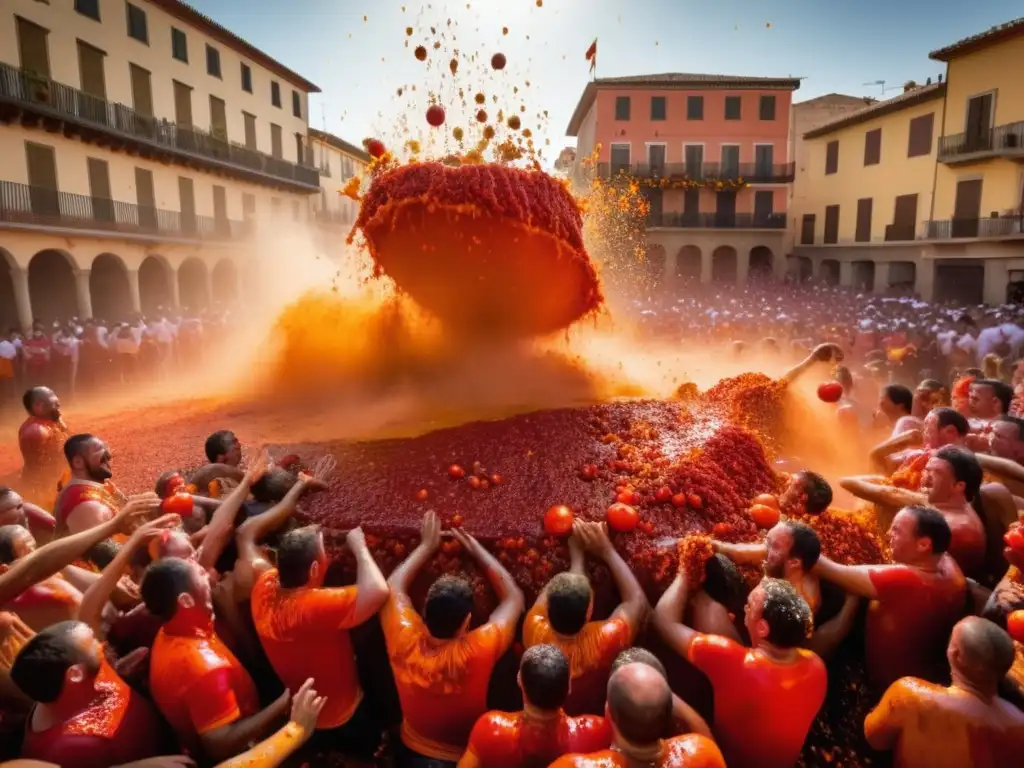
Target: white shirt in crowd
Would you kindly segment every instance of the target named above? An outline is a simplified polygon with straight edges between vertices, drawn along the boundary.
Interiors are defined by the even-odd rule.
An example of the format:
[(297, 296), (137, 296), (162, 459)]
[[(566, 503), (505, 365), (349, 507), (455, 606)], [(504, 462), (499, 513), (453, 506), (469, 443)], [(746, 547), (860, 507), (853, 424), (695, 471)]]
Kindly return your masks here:
[(17, 348), (14, 342), (4, 339), (0, 339), (0, 358), (10, 360), (14, 360), (17, 356)]

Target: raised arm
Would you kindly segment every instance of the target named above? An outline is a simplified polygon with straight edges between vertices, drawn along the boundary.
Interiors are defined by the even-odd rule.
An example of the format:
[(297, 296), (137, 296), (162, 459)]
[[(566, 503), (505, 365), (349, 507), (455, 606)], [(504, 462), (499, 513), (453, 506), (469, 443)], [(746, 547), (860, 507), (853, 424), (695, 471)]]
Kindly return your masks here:
[(841, 487), (860, 499), (879, 505), (896, 508), (927, 503), (926, 495), (887, 485), (877, 482), (874, 476), (855, 476), (840, 479), (839, 483)]
[(898, 680), (888, 688), (878, 706), (867, 715), (864, 722), (864, 733), (867, 741), (872, 748), (878, 751), (887, 751), (892, 749), (896, 746), (902, 729), (899, 704), (902, 701), (913, 700), (914, 696), (906, 687), (904, 680)]
[(236, 466), (214, 463), (205, 465), (196, 470), (191, 476), (189, 482), (201, 490), (207, 489), (212, 481), (222, 478), (226, 478), (236, 482), (241, 482), (247, 472), (241, 468)]
[(584, 548), (603, 560), (611, 573), (620, 595), (621, 603), (612, 614), (612, 618), (622, 619), (635, 631), (640, 627), (648, 612), (649, 606), (646, 596), (629, 566), (614, 548), (609, 538), (606, 525), (602, 523), (588, 523), (579, 521), (574, 528), (574, 535), (579, 535)]
[(361, 624), (377, 613), (389, 597), (389, 587), (371, 553), (366, 543), (362, 529), (357, 527), (346, 535), (346, 545), (354, 554), (357, 568), (356, 577), (357, 596), (353, 611), (352, 624)]
[(817, 363), (825, 363), (833, 361), (841, 362), (844, 356), (840, 347), (832, 342), (819, 345), (802, 361), (787, 371), (781, 376), (779, 380), (791, 383), (797, 380)]
[(893, 471), (891, 455), (916, 445), (921, 445), (922, 437), (920, 430), (912, 429), (894, 436), (877, 445), (870, 451), (869, 458), (873, 466), (887, 475)]
[(310, 677), (302, 686), (293, 698), (291, 716), (288, 723), (271, 736), (247, 751), (219, 764), (216, 768), (274, 768), (281, 765), (313, 735), (318, 717), (326, 701), (326, 697), (320, 697), (313, 688), (314, 682)]
[(228, 495), (214, 513), (210, 521), (199, 555), (199, 564), (206, 569), (213, 568), (232, 537), (236, 518), (249, 494), (252, 484), (256, 482), (266, 470), (269, 464), (269, 458), (266, 450), (261, 450), (244, 475), (239, 483)]
[(825, 556), (821, 556), (811, 572), (815, 575), (836, 585), (849, 594), (864, 598), (875, 599), (878, 595), (877, 589), (871, 579), (871, 571), (876, 568), (882, 568), (886, 566), (852, 565), (843, 565), (836, 563)]
[(523, 612), (525, 603), (523, 594), (510, 574), (492, 553), (488, 551), (473, 537), (456, 528), (452, 534), (463, 547), (481, 566), (499, 599), (499, 603), (489, 617), (489, 623), (514, 629)]
[(1007, 480), (1019, 483), (1024, 483), (1024, 466), (1012, 460), (981, 453), (975, 453), (976, 457), (983, 470), (987, 471), (996, 476), (1003, 481)]
[(712, 545), (716, 553), (723, 554), (738, 565), (760, 565), (767, 556), (767, 546), (764, 542), (743, 544), (735, 543), (729, 543), (712, 540)]
[(861, 598), (855, 594), (848, 593), (843, 606), (838, 614), (817, 627), (805, 647), (827, 661), (853, 629), (861, 602)]
[(690, 647), (693, 641), (700, 633), (684, 624), (682, 620), (689, 595), (689, 588), (684, 570), (680, 567), (675, 578), (658, 602), (654, 610), (654, 626), (665, 642), (674, 650), (685, 658), (688, 657)]
[[(582, 544), (577, 534), (572, 534), (568, 540), (568, 546), (570, 561), (570, 565), (569, 572), (578, 575), (585, 575), (585, 552)], [(536, 611), (546, 611), (547, 607), (549, 581), (543, 588), (538, 595), (533, 607), (531, 610), (531, 614)]]
[(387, 581), (390, 591), (396, 596), (408, 596), (408, 588), (418, 572), (434, 554), (440, 545), (440, 521), (435, 511), (431, 510), (425, 514), (421, 528), (421, 542), (406, 559), (392, 573)]
[(268, 735), (275, 724), (289, 712), (290, 692), (286, 690), (282, 695), (262, 710), (253, 715), (201, 734), (200, 739), (205, 754), (213, 760), (222, 761), (232, 758), (247, 749), (250, 744), (260, 742)]

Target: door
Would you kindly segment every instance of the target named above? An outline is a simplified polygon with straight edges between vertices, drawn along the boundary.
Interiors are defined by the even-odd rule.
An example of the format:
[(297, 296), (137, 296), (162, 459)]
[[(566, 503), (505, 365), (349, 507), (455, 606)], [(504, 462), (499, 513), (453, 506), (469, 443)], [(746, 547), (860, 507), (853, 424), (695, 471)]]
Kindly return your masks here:
[(613, 145), (611, 148), (611, 175), (616, 175), (620, 172), (629, 172), (631, 156), (630, 158), (631, 149), (629, 145)]
[(275, 124), (271, 124), (272, 153), (272, 157), (279, 159), (283, 158), (282, 133), (281, 126)]
[(107, 120), (105, 77), (104, 64), (105, 55), (103, 51), (79, 40), (77, 44), (77, 50), (81, 84), (80, 93), (76, 94), (78, 105), (78, 114), (86, 120), (106, 124)]
[(664, 175), (666, 156), (666, 149), (665, 145), (650, 145), (648, 148), (648, 161), (651, 173), (660, 177)]
[(719, 171), (720, 177), (725, 178), (738, 178), (739, 174), (739, 161), (740, 147), (735, 145), (723, 145), (721, 148), (721, 159)]
[(258, 149), (256, 134), (256, 119), (254, 115), (243, 112), (244, 121), (245, 143), (246, 147), (254, 151)]
[(895, 201), (892, 231), (887, 233), (888, 239), (900, 241), (911, 241), (915, 239), (917, 227), (917, 213), (918, 199), (917, 194), (896, 196)]
[(965, 134), (965, 151), (969, 152), (990, 150), (992, 146), (990, 133), (991, 125), (993, 98), (992, 93), (971, 98), (968, 103)]
[(229, 234), (229, 227), (227, 209), (226, 188), (219, 185), (213, 185), (213, 191), (214, 213), (216, 231), (220, 234)]
[(93, 215), (94, 219), (100, 222), (115, 223), (115, 215), (110, 183), (108, 162), (100, 159), (89, 157), (87, 161), (88, 178)]
[(692, 179), (697, 179), (702, 178), (703, 172), (703, 163), (704, 145), (685, 145), (685, 174)]
[(755, 226), (766, 226), (773, 216), (774, 194), (773, 190), (756, 190), (754, 197), (754, 218)]
[(696, 226), (700, 218), (700, 189), (684, 189), (683, 208), (683, 226)]
[(211, 133), (217, 138), (227, 142), (228, 138), (225, 103), (222, 99), (210, 95), (210, 109)]
[[(51, 75), (48, 54), (48, 30), (21, 18), (17, 16), (16, 23), (21, 69), (28, 75), (48, 80)], [(32, 99), (32, 94), (27, 95)]]
[(716, 192), (716, 210), (715, 225), (718, 227), (734, 227), (736, 223), (736, 192), (731, 190)]
[(759, 145), (755, 147), (755, 177), (761, 179), (769, 179), (773, 177), (774, 154), (774, 147), (771, 145)]
[(185, 177), (179, 177), (178, 180), (180, 204), (180, 213), (181, 231), (185, 233), (195, 233), (197, 230), (197, 224), (194, 193), (194, 187), (192, 179)]
[(156, 230), (158, 226), (157, 212), (155, 202), (155, 193), (153, 176), (151, 170), (135, 167), (135, 179), (138, 210), (138, 222), (141, 229)]
[(304, 138), (302, 134), (296, 132), (295, 136), (296, 148), (296, 164), (304, 164), (305, 158), (305, 151)]
[(151, 73), (147, 70), (134, 64), (129, 65), (134, 115), (132, 130), (139, 135), (152, 135), (154, 126), (153, 113), (154, 115), (151, 82)]
[(191, 97), (192, 99), (192, 88), (177, 81), (173, 81), (173, 88), (174, 94), (177, 146), (183, 149), (193, 149), (195, 144), (194, 135), (192, 131), (193, 123)]
[(982, 179), (970, 179), (957, 182), (954, 213), (952, 225), (952, 237), (977, 237), (981, 207)]
[(661, 226), (663, 215), (663, 193), (661, 189), (648, 188), (644, 188), (643, 194), (648, 204), (649, 209), (647, 218), (648, 226)]
[(55, 155), (54, 148), (49, 146), (27, 142), (25, 143), (31, 206), (32, 212), (37, 215), (48, 217), (60, 217), (60, 212)]

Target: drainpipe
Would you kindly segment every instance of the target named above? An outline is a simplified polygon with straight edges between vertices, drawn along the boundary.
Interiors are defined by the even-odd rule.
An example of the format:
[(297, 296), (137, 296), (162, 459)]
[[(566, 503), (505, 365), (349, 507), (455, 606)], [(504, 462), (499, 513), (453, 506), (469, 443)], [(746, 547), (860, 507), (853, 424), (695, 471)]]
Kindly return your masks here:
[[(945, 135), (945, 122), (949, 85), (949, 77), (950, 63), (946, 61), (946, 70), (944, 80), (946, 86), (946, 90), (943, 96), (942, 105), (940, 139)], [(929, 221), (934, 220), (935, 204), (935, 194), (937, 187), (937, 183), (938, 167), (939, 163), (938, 159), (939, 147), (935, 146), (936, 158), (933, 171), (933, 182), (929, 215)]]

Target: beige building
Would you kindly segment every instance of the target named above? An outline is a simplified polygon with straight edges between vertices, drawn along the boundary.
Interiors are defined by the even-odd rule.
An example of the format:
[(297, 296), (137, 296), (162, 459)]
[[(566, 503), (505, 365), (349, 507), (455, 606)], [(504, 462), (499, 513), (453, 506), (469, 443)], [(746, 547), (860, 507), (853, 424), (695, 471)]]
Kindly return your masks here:
[(76, 316), (115, 319), (162, 305), (200, 308), (235, 297), (247, 268), (245, 239), (253, 219), (277, 215), (303, 221), (309, 216), (310, 198), (320, 192), (320, 179), (308, 143), (308, 95), (320, 89), (179, 0), (73, 0), (45, 3), (34, 0), (7, 0), (0, 11), (0, 154), (5, 160), (0, 176), (0, 323), (4, 327)]
[(313, 216), (315, 221), (333, 234), (344, 229), (345, 235), (354, 224), (358, 214), (359, 203), (341, 193), (353, 177), (363, 177), (371, 159), (366, 151), (330, 133), (310, 128), (309, 133), (313, 159), (320, 175), (320, 194), (313, 204)]
[(797, 173), (791, 219), (796, 241), (794, 252), (803, 275), (814, 273), (829, 281), (873, 291), (912, 290), (928, 300), (1001, 303), (1024, 282), (1024, 81), (1017, 74), (1024, 57), (1024, 19), (1018, 19), (930, 53), (932, 59), (946, 64), (946, 72), (933, 83), (907, 85), (902, 95), (848, 114), (804, 134), (807, 156), (807, 171)]

